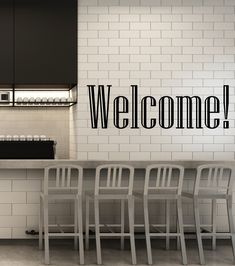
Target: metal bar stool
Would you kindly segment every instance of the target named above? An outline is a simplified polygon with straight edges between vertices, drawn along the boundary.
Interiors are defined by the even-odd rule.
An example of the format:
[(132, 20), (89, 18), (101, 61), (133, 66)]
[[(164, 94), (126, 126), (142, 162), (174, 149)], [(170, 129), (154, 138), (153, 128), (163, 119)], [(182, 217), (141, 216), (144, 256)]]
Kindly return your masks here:
[[(200, 264), (205, 264), (205, 260), (202, 242), (202, 237), (209, 236), (212, 238), (212, 248), (215, 249), (216, 247), (216, 236), (227, 236), (231, 237), (232, 242), (233, 256), (235, 262), (235, 237), (234, 224), (232, 214), (232, 187), (234, 183), (234, 169), (225, 165), (206, 164), (198, 167), (197, 169), (197, 173), (193, 192), (183, 192), (182, 195), (193, 200), (194, 208), (194, 213), (199, 254)], [(216, 199), (225, 199), (227, 206), (228, 219), (229, 225), (229, 233), (216, 233)], [(200, 223), (199, 202), (202, 199), (210, 199), (212, 202), (212, 224), (208, 225), (203, 225)], [(206, 232), (201, 232), (202, 227), (206, 228)]]
[[(102, 265), (101, 250), (101, 245), (100, 241), (101, 237), (109, 236), (112, 237), (121, 237), (121, 247), (124, 248), (124, 237), (130, 237), (131, 250), (132, 258), (132, 264), (136, 264), (136, 255), (134, 233), (134, 200), (133, 191), (134, 169), (133, 167), (127, 165), (115, 164), (108, 164), (96, 167), (95, 187), (95, 191), (94, 195), (86, 195), (86, 248), (89, 248), (89, 232), (90, 228), (95, 228), (96, 245), (97, 253), (97, 263)], [(112, 201), (117, 199), (121, 204), (121, 220), (120, 224), (100, 224), (100, 203), (104, 201)], [(129, 227), (129, 231), (127, 232), (124, 231), (124, 211), (126, 200), (128, 205)], [(94, 201), (95, 225), (90, 224), (89, 209), (90, 201)], [(102, 227), (109, 230), (109, 232), (101, 232)], [(120, 232), (117, 232), (111, 228), (116, 228), (120, 227)]]
[[(82, 207), (82, 191), (83, 175), (83, 171), (82, 167), (78, 166), (70, 165), (58, 165), (45, 168), (44, 173), (44, 180), (43, 191), (40, 196), (40, 204), (39, 227), (39, 248), (42, 249), (43, 245), (43, 228), (44, 230), (44, 244), (45, 264), (50, 264), (49, 247), (49, 237), (66, 236), (68, 237), (73, 236), (74, 238), (74, 246), (77, 251), (78, 239), (79, 237), (79, 246), (80, 264), (84, 264), (84, 253), (83, 240)], [(69, 200), (74, 202), (74, 224), (69, 226), (74, 227), (74, 232), (70, 233), (64, 232), (62, 228), (63, 225), (49, 225), (48, 216), (48, 204), (49, 200)], [(59, 227), (60, 233), (49, 232), (49, 227)], [(64, 225), (66, 227), (69, 225)]]
[[(184, 169), (182, 166), (166, 164), (154, 164), (156, 165), (151, 165), (146, 168), (143, 202), (144, 204), (144, 212), (145, 230), (147, 250), (148, 264), (152, 264), (151, 237), (162, 236), (166, 236), (166, 247), (169, 248), (169, 241), (170, 237), (179, 237), (181, 246), (182, 262), (183, 264), (187, 264), (187, 258), (185, 244), (184, 231), (183, 226), (182, 203), (182, 197), (181, 197), (183, 181), (184, 173)], [(166, 231), (158, 231), (159, 225), (155, 224), (150, 224), (149, 209), (149, 201), (153, 201), (156, 200), (166, 200), (166, 222), (165, 226)], [(174, 200), (177, 204), (177, 212), (178, 224), (179, 232), (170, 232), (170, 201)]]

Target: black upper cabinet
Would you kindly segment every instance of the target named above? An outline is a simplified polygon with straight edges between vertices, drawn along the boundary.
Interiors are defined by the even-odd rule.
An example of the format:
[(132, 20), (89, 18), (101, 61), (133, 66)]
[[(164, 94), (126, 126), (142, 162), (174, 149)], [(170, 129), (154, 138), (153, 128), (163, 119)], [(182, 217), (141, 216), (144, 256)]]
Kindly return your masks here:
[(9, 1), (10, 0), (1, 0), (0, 3), (0, 85), (7, 84), (13, 84), (14, 82), (14, 77), (13, 79), (14, 73), (13, 67), (14, 63), (14, 58), (13, 37), (13, 9), (13, 0)]
[[(71, 85), (77, 83), (77, 0), (15, 0), (15, 84), (32, 85)], [(0, 14), (0, 21), (2, 19)]]

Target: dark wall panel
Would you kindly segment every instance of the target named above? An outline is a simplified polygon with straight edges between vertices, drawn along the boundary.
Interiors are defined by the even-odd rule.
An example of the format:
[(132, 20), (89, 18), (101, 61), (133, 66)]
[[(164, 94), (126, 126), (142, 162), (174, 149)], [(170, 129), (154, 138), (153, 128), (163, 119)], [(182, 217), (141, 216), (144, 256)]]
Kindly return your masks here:
[(14, 58), (13, 53), (13, 6), (13, 0), (1, 0), (0, 3), (0, 84), (11, 84), (14, 82), (13, 79), (13, 62)]
[(15, 80), (16, 84), (66, 84), (77, 83), (77, 0), (15, 0)]

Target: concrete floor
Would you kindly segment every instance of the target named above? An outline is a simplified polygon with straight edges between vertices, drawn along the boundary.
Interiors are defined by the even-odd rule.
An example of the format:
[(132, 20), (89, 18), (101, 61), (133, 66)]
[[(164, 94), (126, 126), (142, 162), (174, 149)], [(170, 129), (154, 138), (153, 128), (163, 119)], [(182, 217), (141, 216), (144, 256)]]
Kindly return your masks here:
[[(43, 252), (38, 250), (37, 241), (35, 240), (0, 240), (0, 266), (30, 266), (43, 265)], [(78, 264), (78, 257), (77, 252), (73, 250), (73, 243), (69, 240), (55, 240), (50, 241), (51, 261), (51, 265), (66, 266), (73, 266)], [(102, 253), (104, 265), (113, 266), (131, 265), (131, 259), (128, 240), (126, 243), (126, 250), (120, 251), (119, 246), (119, 242), (115, 240), (104, 240), (102, 243), (103, 253)], [(211, 250), (209, 241), (205, 241), (204, 244), (207, 265), (217, 265), (219, 266), (232, 265), (232, 252), (230, 242), (231, 241), (219, 240), (216, 252)], [(164, 241), (160, 240), (155, 240), (152, 242), (153, 246), (153, 257), (154, 265), (164, 266), (173, 265), (181, 265), (181, 259), (180, 252), (175, 250), (174, 247), (169, 251), (164, 250)], [(188, 240), (187, 243), (188, 263), (191, 265), (198, 265), (199, 260), (198, 257), (196, 243), (192, 240)], [(138, 240), (136, 244), (137, 248), (137, 253), (138, 265), (146, 265), (146, 255), (145, 242), (142, 240)], [(96, 265), (96, 259), (95, 244), (91, 242), (91, 249), (85, 253), (85, 261), (86, 265)]]

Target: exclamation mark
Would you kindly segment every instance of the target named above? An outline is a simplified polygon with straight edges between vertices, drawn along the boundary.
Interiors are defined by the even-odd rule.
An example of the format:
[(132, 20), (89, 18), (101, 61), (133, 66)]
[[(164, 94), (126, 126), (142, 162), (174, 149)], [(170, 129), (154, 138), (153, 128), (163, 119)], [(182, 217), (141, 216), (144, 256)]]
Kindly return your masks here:
[[(224, 110), (224, 114), (225, 120), (228, 120), (228, 116), (229, 102), (229, 85), (224, 85), (223, 88), (223, 96)], [(224, 121), (223, 124), (223, 128), (228, 129), (229, 127), (229, 121)]]

